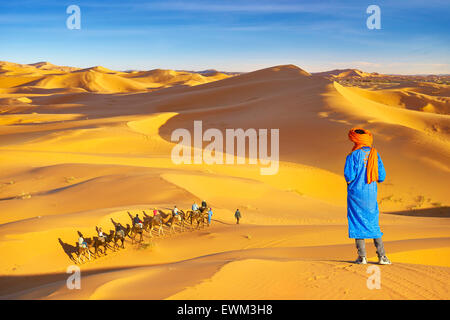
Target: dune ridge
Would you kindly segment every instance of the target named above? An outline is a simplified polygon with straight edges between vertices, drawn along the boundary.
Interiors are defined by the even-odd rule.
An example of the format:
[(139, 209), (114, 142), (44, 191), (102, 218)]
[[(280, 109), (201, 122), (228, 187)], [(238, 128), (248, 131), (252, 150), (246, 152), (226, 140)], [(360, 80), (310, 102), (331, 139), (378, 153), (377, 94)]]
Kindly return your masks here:
[(36, 91), (32, 88), (41, 89), (61, 89), (72, 90), (76, 88), (91, 92), (127, 93), (130, 92), (145, 91), (157, 88), (164, 88), (176, 85), (181, 85), (192, 86), (219, 80), (232, 76), (234, 74), (226, 74), (218, 72), (210, 73), (201, 73), (158, 69), (146, 71), (136, 71), (124, 72), (111, 70), (102, 66), (97, 66), (84, 69), (54, 65), (48, 62), (41, 62), (30, 64), (18, 64), (4, 61), (0, 61), (0, 87), (10, 89), (2, 92), (7, 93), (21, 92), (21, 87), (27, 86), (29, 91)]

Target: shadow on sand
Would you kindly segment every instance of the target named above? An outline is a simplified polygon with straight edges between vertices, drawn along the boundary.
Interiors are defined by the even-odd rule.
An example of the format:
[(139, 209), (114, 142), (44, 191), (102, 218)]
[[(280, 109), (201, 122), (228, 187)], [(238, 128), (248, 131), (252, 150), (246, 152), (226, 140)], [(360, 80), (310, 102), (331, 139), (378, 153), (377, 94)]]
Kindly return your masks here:
[(441, 207), (432, 208), (420, 209), (415, 209), (403, 211), (391, 212), (386, 212), (383, 214), (398, 215), (404, 216), (425, 217), (450, 218), (450, 207), (448, 206), (445, 206)]
[[(5, 299), (14, 299), (16, 294), (26, 293), (27, 290), (59, 282), (63, 285), (71, 274), (65, 273), (37, 274), (39, 275), (10, 275), (6, 276), (0, 275), (0, 300)], [(140, 266), (132, 266), (109, 268), (104, 268), (93, 270), (83, 270), (83, 276), (99, 274), (106, 272), (110, 272), (131, 269), (136, 268)]]
[(64, 251), (71, 260), (71, 261), (76, 262), (75, 256), (76, 256), (77, 251), (77, 247), (64, 242), (63, 242), (61, 238), (58, 238), (58, 240), (60, 244)]

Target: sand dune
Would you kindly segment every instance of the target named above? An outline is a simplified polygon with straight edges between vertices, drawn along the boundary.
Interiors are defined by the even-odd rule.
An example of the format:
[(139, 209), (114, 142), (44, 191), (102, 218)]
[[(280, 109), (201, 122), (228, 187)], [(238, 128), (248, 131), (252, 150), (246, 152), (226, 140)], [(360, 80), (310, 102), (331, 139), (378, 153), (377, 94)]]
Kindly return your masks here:
[(449, 105), (450, 107), (450, 101), (448, 97), (434, 96), (416, 92), (412, 89), (408, 90), (407, 88), (401, 89), (379, 90), (369, 90), (357, 88), (352, 88), (353, 91), (359, 95), (368, 99), (385, 105), (414, 110), (442, 114), (449, 114), (450, 112)]
[[(228, 299), (338, 299), (354, 299), (358, 298), (373, 299), (448, 299), (447, 287), (449, 260), (441, 255), (429, 256), (428, 265), (401, 263), (382, 268), (382, 290), (367, 290), (367, 267), (350, 264), (352, 244), (338, 244), (345, 239), (339, 236), (341, 227), (325, 226), (298, 227), (292, 226), (282, 227), (270, 226), (266, 227), (248, 226), (241, 228), (216, 225), (207, 230), (180, 235), (160, 240), (147, 247), (129, 248), (85, 265), (83, 290), (66, 290), (63, 270), (30, 281), (30, 276), (22, 275), (19, 268), (15, 270), (14, 286), (7, 289), (2, 285), (1, 297), (60, 299), (74, 298), (93, 299)], [(444, 238), (387, 241), (386, 246), (394, 257), (403, 255), (410, 258), (428, 250), (446, 252), (442, 246), (449, 245), (449, 239)], [(337, 237), (327, 245), (315, 245), (323, 240), (316, 236), (319, 230)], [(427, 232), (413, 227), (408, 236), (413, 237)], [(0, 278), (1, 284), (11, 283), (13, 277)], [(388, 230), (393, 234), (399, 231), (405, 235), (400, 226)], [(303, 247), (294, 246), (303, 241)], [(442, 264), (441, 268), (431, 264)], [(371, 247), (369, 253), (374, 254)]]
[(0, 93), (10, 94), (19, 93), (46, 93), (42, 90), (62, 89), (66, 92), (73, 92), (77, 90), (92, 92), (117, 93), (124, 93), (169, 87), (179, 85), (193, 86), (223, 79), (230, 77), (233, 74), (226, 74), (218, 72), (201, 74), (194, 72), (166, 70), (158, 69), (147, 71), (124, 72), (111, 70), (102, 66), (97, 66), (83, 69), (63, 66), (57, 66), (48, 62), (41, 62), (29, 64), (20, 64), (2, 61), (0, 63)]
[(65, 73), (75, 71), (79, 69), (75, 67), (62, 66), (58, 66), (48, 62), (40, 62), (29, 64), (21, 64), (4, 61), (0, 61), (0, 73), (4, 75), (42, 75), (56, 73)]
[(379, 75), (376, 73), (369, 73), (356, 69), (336, 69), (330, 71), (314, 73), (314, 75), (319, 76), (323, 76), (333, 78), (333, 79), (338, 78), (356, 78), (375, 77)]
[[(0, 66), (0, 256), (9, 258), (0, 261), (0, 298), (73, 299), (360, 299), (449, 299), (450, 242), (448, 214), (432, 214), (449, 207), (448, 192), (450, 150), (449, 139), (450, 128), (448, 86), (416, 77), (412, 79), (370, 74), (358, 70), (330, 71), (328, 76), (312, 74), (294, 65), (277, 66), (239, 75), (216, 72), (197, 72), (161, 70), (119, 72), (98, 66), (84, 69), (56, 66), (46, 62), (27, 65), (2, 62)], [(352, 241), (347, 238), (346, 189), (342, 174), (345, 157), (352, 148), (346, 134), (353, 125), (371, 129), (389, 176), (379, 189), (380, 218), (388, 253), (395, 265), (382, 268), (382, 290), (368, 290), (366, 267), (351, 264), (356, 254)], [(68, 290), (65, 285), (67, 266), (73, 264), (73, 253), (78, 231), (89, 237), (95, 235), (95, 226), (102, 226), (108, 233), (113, 227), (111, 218), (124, 224), (131, 223), (127, 213), (148, 213), (155, 207), (168, 211), (175, 205), (185, 210), (205, 198), (214, 210), (212, 227), (153, 238), (146, 234), (142, 245), (125, 243), (126, 249), (114, 252), (82, 265), (82, 290)], [(184, 128), (193, 133), (193, 120), (202, 120), (203, 130), (215, 128), (223, 132), (228, 128), (278, 128), (280, 132), (280, 159), (278, 175), (261, 176), (259, 165), (173, 164), (170, 155), (175, 143), (170, 140), (173, 129)], [(237, 207), (243, 214), (242, 225), (236, 226), (232, 216)], [(364, 86), (344, 80), (353, 77), (368, 79)], [(373, 247), (368, 244), (369, 260), (376, 261)]]
[(119, 74), (123, 72), (114, 71), (109, 69), (102, 66), (95, 66), (90, 68), (80, 69), (76, 70), (75, 73), (84, 73), (88, 71), (99, 72), (99, 73), (110, 74)]
[(147, 84), (145, 85), (156, 88), (165, 87), (181, 84), (191, 86), (202, 84), (213, 81), (224, 79), (229, 77), (229, 75), (217, 72), (213, 74), (202, 75), (198, 73), (169, 70), (156, 69), (151, 71), (133, 72), (122, 76), (128, 78)]
[(58, 66), (46, 61), (42, 61), (44, 62), (40, 62), (29, 64), (29, 65), (41, 70), (49, 70), (53, 71), (58, 70), (56, 71), (70, 72), (75, 71), (80, 69), (75, 67), (62, 66)]
[[(63, 66), (59, 66), (46, 62), (40, 62), (26, 65), (2, 61), (0, 64), (0, 87), (3, 91), (0, 92), (7, 93), (26, 92), (33, 93), (37, 90), (54, 89), (65, 89), (66, 92), (75, 89), (85, 90), (91, 92), (126, 93), (126, 92), (147, 91), (147, 89), (162, 88), (179, 85), (193, 86), (223, 79), (230, 77), (233, 74), (226, 74), (218, 72), (201, 74), (194, 72), (166, 70), (158, 69), (147, 71), (124, 72), (111, 70), (102, 66), (97, 66), (83, 69)], [(5, 88), (15, 88), (13, 89), (5, 90)]]
[(35, 82), (29, 83), (29, 85), (41, 87), (49, 89), (58, 88), (67, 88), (72, 87), (81, 88), (87, 91), (96, 92), (125, 92), (142, 91), (147, 90), (145, 86), (130, 80), (124, 79), (122, 77), (102, 71), (98, 71), (98, 69), (90, 69), (92, 70), (81, 71), (77, 71), (73, 73), (61, 75), (51, 75)]

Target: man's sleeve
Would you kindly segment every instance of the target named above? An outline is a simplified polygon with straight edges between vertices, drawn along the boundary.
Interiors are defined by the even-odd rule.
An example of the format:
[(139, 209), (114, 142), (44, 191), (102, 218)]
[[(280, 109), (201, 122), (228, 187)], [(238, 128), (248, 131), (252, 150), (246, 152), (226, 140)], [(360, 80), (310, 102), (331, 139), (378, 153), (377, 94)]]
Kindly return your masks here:
[(378, 182), (383, 182), (385, 180), (386, 176), (386, 172), (384, 166), (384, 165), (378, 152)]
[(346, 159), (344, 171), (344, 176), (347, 183), (348, 183), (352, 182), (355, 178), (356, 177), (356, 173), (354, 163), (354, 154), (353, 152), (347, 156)]

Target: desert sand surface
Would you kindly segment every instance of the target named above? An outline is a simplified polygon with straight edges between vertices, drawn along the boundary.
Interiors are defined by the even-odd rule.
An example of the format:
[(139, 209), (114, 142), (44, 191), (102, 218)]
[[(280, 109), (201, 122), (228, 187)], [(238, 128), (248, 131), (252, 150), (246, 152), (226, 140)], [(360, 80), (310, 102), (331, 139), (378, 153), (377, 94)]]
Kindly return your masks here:
[[(294, 65), (283, 65), (237, 75), (216, 72), (200, 73), (173, 70), (115, 71), (100, 66), (84, 69), (53, 65), (49, 63), (23, 64), (0, 62), (0, 299), (450, 299), (450, 219), (449, 200), (450, 162), (450, 88), (447, 78), (394, 76), (371, 74), (358, 70), (335, 70), (328, 73), (311, 74)], [(394, 265), (380, 266), (381, 289), (367, 289), (368, 268), (376, 262), (375, 250), (370, 242), (366, 243), (370, 263), (366, 266), (352, 264), (357, 255), (353, 242), (347, 235), (346, 202), (346, 185), (343, 174), (345, 158), (353, 146), (347, 138), (347, 131), (357, 125), (371, 130), (387, 171), (387, 181), (379, 185), (380, 222), (387, 252)], [(276, 128), (280, 130), (280, 151), (279, 172), (274, 175), (260, 175), (260, 168), (265, 165), (173, 164), (171, 152), (176, 143), (171, 141), (171, 133), (179, 127), (193, 131), (193, 120), (202, 120), (203, 129), (216, 128), (223, 132), (228, 128)], [(79, 232), (88, 237), (95, 236), (95, 226), (100, 226), (107, 232), (114, 227), (110, 219), (126, 224), (131, 222), (127, 213), (150, 213), (155, 207), (167, 212), (175, 205), (184, 210), (204, 199), (214, 210), (212, 226), (191, 230), (177, 227), (174, 235), (164, 226), (165, 235), (144, 233), (144, 241), (137, 245), (126, 239), (125, 247), (81, 264), (81, 291), (66, 288), (67, 267), (76, 263), (74, 252)], [(233, 214), (238, 207), (243, 215), (240, 225), (235, 225)]]

